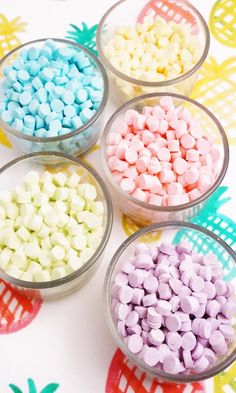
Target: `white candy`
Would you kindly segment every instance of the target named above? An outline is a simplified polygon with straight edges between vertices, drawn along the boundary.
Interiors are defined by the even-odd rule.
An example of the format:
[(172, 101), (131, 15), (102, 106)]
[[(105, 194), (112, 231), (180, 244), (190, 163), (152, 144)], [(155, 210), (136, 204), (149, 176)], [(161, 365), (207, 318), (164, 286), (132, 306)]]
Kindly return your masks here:
[(52, 182), (52, 180), (53, 178), (51, 173), (47, 171), (45, 171), (41, 174), (40, 179), (40, 183), (42, 183), (43, 184), (48, 182)]
[(38, 193), (36, 194), (35, 194), (33, 198), (33, 202), (35, 206), (40, 207), (48, 203), (49, 202), (49, 198), (48, 195), (42, 193)]
[(42, 271), (42, 266), (38, 263), (34, 261), (31, 261), (29, 265), (27, 271), (28, 272), (32, 274), (33, 274), (38, 271)]
[(51, 241), (52, 245), (57, 245), (61, 246), (65, 249), (67, 249), (71, 246), (70, 245), (67, 239), (64, 234), (60, 233), (53, 233), (51, 236)]
[(96, 201), (98, 202), (93, 202), (91, 205), (91, 212), (96, 215), (99, 216), (104, 214), (104, 204), (100, 201)]
[(27, 228), (33, 231), (39, 231), (43, 223), (43, 220), (42, 216), (35, 214), (36, 215), (26, 216), (24, 219), (24, 224), (26, 227)]
[(44, 267), (50, 267), (52, 263), (52, 261), (49, 250), (45, 249), (42, 249), (40, 252), (38, 259), (40, 264)]
[(0, 267), (5, 270), (5, 268), (8, 264), (10, 261), (11, 257), (13, 253), (13, 251), (12, 250), (8, 248), (4, 248), (0, 253)]
[(15, 189), (15, 200), (19, 203), (30, 203), (31, 201), (31, 193), (27, 191), (22, 187), (17, 186)]
[(16, 219), (19, 214), (19, 207), (14, 203), (10, 203), (6, 205), (6, 214), (8, 218), (12, 219)]
[(32, 204), (28, 203), (24, 204), (21, 204), (20, 207), (20, 214), (22, 217), (29, 216), (34, 214), (35, 208)]
[(22, 272), (18, 267), (12, 264), (10, 264), (5, 268), (5, 272), (9, 275), (15, 278), (19, 278), (21, 276)]
[(0, 205), (6, 206), (4, 205), (6, 205), (12, 201), (12, 194), (8, 191), (1, 191), (0, 194)]
[(47, 250), (51, 249), (52, 245), (50, 241), (49, 237), (44, 238), (41, 242), (41, 246), (43, 249), (47, 249)]
[(51, 227), (55, 227), (58, 223), (58, 215), (52, 210), (50, 213), (44, 216), (44, 221), (47, 225)]
[(12, 255), (11, 260), (12, 264), (20, 268), (21, 268), (25, 269), (28, 263), (27, 260), (26, 256), (22, 250), (18, 251), (17, 251)]
[(86, 200), (93, 201), (96, 199), (97, 195), (97, 191), (95, 187), (96, 186), (90, 185), (92, 184), (87, 184), (83, 191), (83, 196)]
[(6, 218), (6, 212), (4, 208), (5, 207), (0, 206), (0, 219), (3, 220)]
[(44, 238), (48, 237), (49, 233), (50, 235), (51, 228), (47, 226), (47, 225), (43, 223), (40, 228), (37, 232), (37, 234), (40, 238)]
[(71, 272), (77, 271), (78, 269), (82, 267), (84, 262), (81, 258), (76, 256), (73, 256), (69, 258), (68, 263), (68, 267)]
[(23, 272), (20, 276), (19, 278), (24, 281), (28, 281), (32, 282), (33, 280), (33, 275), (31, 273), (27, 272)]

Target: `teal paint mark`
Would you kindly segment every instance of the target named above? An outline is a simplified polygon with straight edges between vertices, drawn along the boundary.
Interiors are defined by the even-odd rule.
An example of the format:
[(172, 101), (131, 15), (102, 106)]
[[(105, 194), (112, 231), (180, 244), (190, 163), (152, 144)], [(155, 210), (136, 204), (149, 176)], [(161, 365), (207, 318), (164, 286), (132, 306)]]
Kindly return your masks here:
[[(42, 390), (38, 391), (37, 390), (35, 383), (30, 377), (27, 381), (28, 383), (28, 392), (26, 393), (55, 393), (59, 386), (59, 384), (55, 383), (51, 383), (45, 386)], [(13, 384), (11, 384), (8, 386), (12, 389), (13, 393), (24, 393), (19, 387)]]
[[(236, 222), (229, 217), (217, 211), (232, 198), (228, 197), (223, 197), (228, 189), (228, 187), (223, 186), (218, 188), (214, 194), (209, 198), (201, 212), (190, 221), (209, 230), (218, 236), (223, 240), (236, 252)], [(235, 264), (229, 256), (224, 252), (223, 248), (210, 239), (207, 240), (202, 236), (194, 231), (182, 229), (177, 233), (173, 241), (176, 244), (183, 240), (185, 240), (191, 243), (194, 250), (205, 254), (211, 251), (215, 253), (223, 268), (226, 282), (236, 278), (236, 268)]]
[(81, 28), (73, 24), (70, 24), (73, 30), (67, 31), (67, 36), (65, 37), (80, 44), (84, 46), (92, 52), (97, 56), (98, 54), (96, 47), (96, 32), (98, 27), (98, 23), (89, 28), (85, 22), (81, 22)]

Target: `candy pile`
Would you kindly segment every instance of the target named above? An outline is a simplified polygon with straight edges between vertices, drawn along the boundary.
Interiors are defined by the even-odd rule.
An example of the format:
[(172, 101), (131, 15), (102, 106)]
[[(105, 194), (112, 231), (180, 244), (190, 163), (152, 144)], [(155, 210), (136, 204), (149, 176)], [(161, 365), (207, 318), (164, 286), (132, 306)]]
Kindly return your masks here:
[(103, 233), (104, 207), (102, 202), (98, 200), (96, 187), (89, 183), (81, 182), (80, 176), (76, 172), (68, 174), (61, 172), (53, 174), (46, 171), (41, 174), (33, 171), (27, 173), (21, 186), (16, 186), (13, 192), (5, 191), (0, 191), (0, 223), (1, 227), (0, 240), (1, 251), (0, 256), (0, 268), (13, 277), (28, 281), (34, 281), (41, 282), (59, 279), (77, 270), (94, 254), (102, 239)]
[(134, 110), (127, 110), (123, 118), (107, 136), (106, 149), (108, 164), (112, 174), (122, 190), (143, 202), (158, 206), (170, 206), (184, 204), (194, 200), (207, 191), (214, 182), (219, 170), (217, 163), (220, 157), (218, 149), (214, 146), (212, 141), (200, 126), (197, 118), (193, 117), (187, 108), (181, 107), (175, 108), (171, 97), (166, 96), (160, 99), (160, 104), (153, 107), (144, 107), (141, 114)]
[[(176, 78), (192, 69), (199, 59), (201, 54), (201, 48), (198, 35), (192, 33), (192, 29), (191, 25), (184, 22), (178, 23), (171, 21), (167, 21), (159, 16), (155, 20), (150, 16), (144, 18), (144, 22), (131, 26), (122, 26), (115, 29), (113, 37), (108, 41), (104, 48), (104, 53), (110, 62), (112, 66), (127, 76), (139, 80), (151, 82), (160, 82)], [(123, 91), (131, 99), (135, 94), (135, 87), (120, 80), (119, 84)]]
[(224, 282), (221, 268), (215, 255), (211, 253), (204, 256), (193, 251), (190, 244), (183, 242), (176, 246), (165, 242), (158, 247), (150, 247), (142, 243), (137, 245), (133, 256), (126, 258), (115, 277), (111, 292), (112, 298), (112, 307), (117, 323), (118, 333), (124, 340), (130, 351), (135, 354), (149, 366), (161, 369), (168, 373), (178, 373), (201, 372), (214, 365), (217, 361), (217, 357), (225, 355), (228, 347), (235, 334), (232, 324), (232, 318), (236, 313), (236, 303), (234, 297), (234, 288), (232, 284)]
[(102, 77), (89, 58), (83, 51), (75, 49), (71, 46), (60, 47), (54, 40), (47, 40), (42, 48), (32, 47), (22, 50), (11, 66), (5, 67), (4, 71), (5, 79), (2, 85), (2, 97), (0, 105), (0, 114), (3, 121), (13, 128), (27, 135), (44, 138), (64, 135), (79, 128), (90, 120), (101, 104), (104, 89)]

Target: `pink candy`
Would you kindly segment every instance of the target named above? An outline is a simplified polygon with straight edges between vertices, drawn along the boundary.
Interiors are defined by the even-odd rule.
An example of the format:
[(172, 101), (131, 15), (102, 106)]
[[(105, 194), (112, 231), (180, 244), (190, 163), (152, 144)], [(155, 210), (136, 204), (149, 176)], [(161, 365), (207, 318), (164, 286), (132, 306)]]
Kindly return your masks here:
[(236, 312), (236, 304), (232, 285), (224, 282), (222, 278), (222, 272), (216, 257), (212, 252), (203, 256), (191, 250), (190, 244), (183, 242), (175, 246), (168, 243), (163, 243), (158, 247), (151, 247), (141, 243), (137, 245), (133, 256), (125, 259), (115, 277), (111, 292), (112, 300), (112, 308), (117, 324), (118, 333), (124, 340), (130, 351), (144, 361), (147, 365), (161, 369), (168, 373), (191, 373), (202, 372), (216, 363), (217, 357), (225, 354), (235, 334), (232, 324), (232, 318)]
[[(205, 135), (198, 122), (186, 108), (175, 108), (171, 97), (166, 96), (160, 99), (160, 104), (153, 107), (144, 107), (141, 114), (134, 110), (128, 110), (121, 121), (117, 124), (116, 129), (109, 133), (106, 139), (108, 164), (115, 179), (119, 184), (122, 190), (143, 202), (158, 206), (168, 206), (186, 204), (198, 198), (210, 188), (214, 182), (217, 174), (217, 163), (220, 157), (219, 151), (213, 144), (209, 136)], [(157, 179), (160, 185), (152, 189), (151, 185)], [(130, 178), (133, 182), (123, 179)]]

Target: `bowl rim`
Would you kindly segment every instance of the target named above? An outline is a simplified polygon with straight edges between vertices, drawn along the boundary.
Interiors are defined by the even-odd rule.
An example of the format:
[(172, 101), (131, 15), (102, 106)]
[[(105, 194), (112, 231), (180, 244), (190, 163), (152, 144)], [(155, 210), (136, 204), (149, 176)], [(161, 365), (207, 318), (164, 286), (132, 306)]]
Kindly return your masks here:
[(7, 170), (12, 167), (27, 160), (42, 157), (59, 157), (65, 159), (70, 163), (81, 167), (93, 177), (101, 190), (103, 194), (107, 212), (107, 217), (103, 236), (97, 249), (90, 259), (80, 268), (74, 272), (60, 279), (43, 282), (37, 282), (25, 281), (11, 276), (6, 273), (0, 268), (0, 278), (13, 285), (23, 289), (40, 290), (58, 287), (64, 284), (67, 284), (85, 273), (94, 265), (101, 255), (105, 248), (110, 237), (113, 224), (113, 212), (112, 201), (108, 190), (104, 182), (100, 176), (90, 165), (79, 159), (64, 153), (49, 151), (32, 153), (18, 157), (0, 168), (0, 175)]
[[(228, 139), (224, 129), (217, 118), (206, 107), (194, 100), (185, 96), (173, 93), (160, 92), (143, 95), (135, 98), (127, 102), (116, 110), (107, 122), (101, 137), (101, 149), (102, 161), (109, 181), (115, 190), (129, 201), (144, 208), (157, 212), (172, 212), (181, 211), (195, 206), (207, 199), (217, 188), (223, 180), (228, 169), (230, 152)], [(120, 114), (126, 110), (129, 106), (150, 98), (160, 98), (166, 96), (176, 98), (182, 101), (182, 103), (187, 102), (197, 107), (210, 117), (215, 124), (220, 134), (223, 146), (223, 158), (222, 167), (215, 181), (207, 191), (203, 193), (200, 197), (190, 202), (184, 204), (171, 206), (157, 206), (143, 202), (122, 190), (112, 175), (106, 158), (106, 138), (114, 122)]]
[(103, 46), (101, 42), (101, 37), (103, 32), (106, 27), (106, 23), (107, 19), (112, 12), (123, 3), (131, 0), (120, 0), (108, 9), (99, 22), (96, 37), (96, 42), (99, 56), (106, 67), (114, 74), (118, 77), (128, 82), (139, 86), (150, 87), (163, 87), (172, 85), (180, 82), (188, 78), (194, 74), (201, 66), (205, 60), (208, 54), (210, 46), (210, 34), (208, 26), (205, 20), (201, 14), (192, 4), (185, 0), (177, 0), (183, 5), (191, 10), (195, 17), (197, 17), (201, 24), (205, 35), (205, 46), (202, 54), (200, 58), (196, 64), (190, 70), (174, 79), (169, 79), (165, 81), (155, 82), (150, 82), (137, 79), (128, 76), (117, 69), (112, 65), (105, 55), (103, 50)]
[(104, 86), (102, 100), (100, 105), (98, 109), (88, 122), (84, 124), (76, 130), (66, 133), (68, 134), (52, 137), (37, 137), (28, 135), (16, 130), (10, 126), (0, 118), (0, 126), (9, 133), (22, 139), (28, 140), (32, 142), (58, 142), (65, 140), (81, 133), (89, 128), (100, 116), (104, 110), (106, 106), (108, 100), (109, 94), (109, 83), (107, 74), (105, 68), (99, 58), (94, 55), (89, 49), (82, 45), (67, 39), (55, 38), (50, 37), (48, 38), (42, 38), (29, 41), (15, 48), (6, 54), (0, 61), (0, 68), (4, 66), (5, 61), (14, 53), (29, 45), (42, 42), (46, 42), (48, 40), (52, 40), (59, 43), (63, 43), (66, 45), (70, 45), (80, 49), (95, 62), (98, 69), (100, 71)]
[[(213, 377), (231, 365), (236, 359), (236, 349), (234, 349), (230, 355), (216, 366), (213, 367), (209, 370), (197, 374), (187, 375), (170, 374), (157, 370), (153, 367), (148, 366), (136, 356), (130, 352), (128, 348), (118, 333), (112, 317), (112, 312), (110, 308), (110, 291), (112, 275), (119, 259), (128, 246), (137, 239), (153, 231), (158, 231), (166, 228), (170, 229), (176, 227), (179, 229), (183, 228), (192, 229), (201, 233), (202, 234), (211, 238), (223, 248), (230, 256), (236, 265), (236, 254), (230, 246), (216, 234), (205, 228), (193, 223), (182, 221), (164, 221), (161, 223), (153, 224), (139, 230), (126, 239), (119, 247), (113, 256), (108, 266), (105, 277), (103, 289), (103, 295), (105, 306), (105, 313), (110, 332), (122, 351), (131, 361), (153, 377), (176, 383), (185, 383), (198, 382)], [(157, 241), (152, 242), (157, 244)]]

